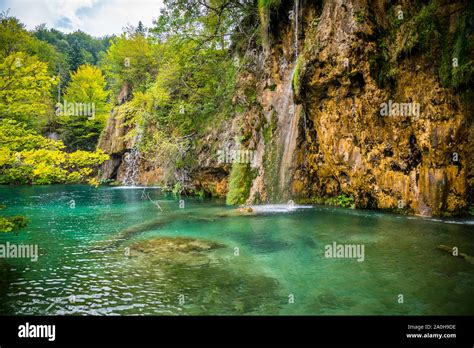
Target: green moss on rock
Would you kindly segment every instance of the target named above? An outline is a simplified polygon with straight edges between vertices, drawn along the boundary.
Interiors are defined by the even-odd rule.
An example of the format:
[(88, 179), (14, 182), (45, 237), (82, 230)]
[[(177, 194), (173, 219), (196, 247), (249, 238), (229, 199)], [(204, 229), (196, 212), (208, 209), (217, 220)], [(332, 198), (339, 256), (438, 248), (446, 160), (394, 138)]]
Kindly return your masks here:
[(249, 164), (234, 163), (231, 170), (229, 178), (229, 190), (226, 199), (226, 203), (229, 205), (235, 205), (244, 204), (248, 198), (250, 193), (250, 189), (255, 175)]

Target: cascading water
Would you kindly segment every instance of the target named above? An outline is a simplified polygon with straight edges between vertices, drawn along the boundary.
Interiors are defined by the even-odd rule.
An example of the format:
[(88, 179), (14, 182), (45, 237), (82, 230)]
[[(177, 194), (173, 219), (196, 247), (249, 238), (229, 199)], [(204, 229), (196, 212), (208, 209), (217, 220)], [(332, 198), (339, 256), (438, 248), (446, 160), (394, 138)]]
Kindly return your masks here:
[(136, 186), (138, 179), (140, 159), (140, 153), (137, 148), (133, 148), (131, 151), (124, 156), (125, 171), (124, 175), (123, 184), (127, 186)]
[(280, 149), (281, 156), (279, 170), (279, 200), (286, 200), (290, 198), (289, 191), (289, 187), (291, 183), (291, 169), (293, 154), (296, 148), (297, 138), (298, 133), (299, 111), (293, 100), (293, 91), (292, 82), (296, 69), (296, 61), (288, 76), (287, 84), (285, 88), (279, 115), (280, 137)]
[(134, 140), (134, 145), (132, 149), (125, 155), (123, 159), (125, 168), (124, 175), (123, 184), (126, 186), (136, 186), (138, 183), (139, 170), (141, 155), (137, 145), (141, 142), (142, 132), (139, 130), (137, 135)]
[(284, 202), (292, 197), (290, 195), (290, 190), (292, 171), (291, 167), (294, 153), (296, 148), (298, 132), (298, 126), (301, 107), (296, 106), (293, 100), (293, 79), (297, 69), (298, 55), (299, 16), (299, 0), (295, 0), (294, 7), (294, 46), (295, 58), (289, 69), (286, 77), (283, 81), (283, 87), (280, 93), (281, 96), (274, 105), (278, 114), (279, 139), (278, 146), (278, 162), (279, 166), (278, 171), (278, 183), (277, 187), (273, 187), (273, 194), (271, 200), (275, 202)]

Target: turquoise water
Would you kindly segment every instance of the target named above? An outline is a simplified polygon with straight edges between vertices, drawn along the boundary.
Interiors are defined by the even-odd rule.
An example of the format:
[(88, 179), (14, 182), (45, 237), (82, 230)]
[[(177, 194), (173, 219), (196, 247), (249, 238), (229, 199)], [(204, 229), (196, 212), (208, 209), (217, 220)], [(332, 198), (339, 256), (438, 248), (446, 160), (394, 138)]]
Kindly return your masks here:
[[(462, 253), (474, 256), (474, 226), (472, 220), (441, 220), (399, 216), (371, 211), (351, 210), (320, 206), (304, 207), (266, 206), (255, 209), (254, 213), (242, 216), (221, 201), (183, 197), (184, 208), (176, 198), (151, 188), (144, 191), (161, 207), (162, 211), (143, 194), (144, 190), (135, 188), (92, 188), (84, 186), (50, 186), (46, 187), (0, 187), (0, 200), (9, 207), (3, 213), (25, 215), (31, 220), (30, 225), (16, 235), (0, 235), (0, 243), (38, 244), (39, 254), (37, 262), (26, 259), (0, 259), (0, 314), (67, 315), (172, 315), (180, 314), (209, 315), (378, 315), (411, 314), (415, 315), (474, 314), (474, 264), (436, 249), (438, 245), (457, 246)], [(221, 243), (223, 247), (207, 251), (184, 253), (139, 252), (133, 246), (160, 237), (184, 237)], [(359, 262), (354, 258), (325, 258), (325, 245), (339, 243), (364, 245), (364, 261)]]

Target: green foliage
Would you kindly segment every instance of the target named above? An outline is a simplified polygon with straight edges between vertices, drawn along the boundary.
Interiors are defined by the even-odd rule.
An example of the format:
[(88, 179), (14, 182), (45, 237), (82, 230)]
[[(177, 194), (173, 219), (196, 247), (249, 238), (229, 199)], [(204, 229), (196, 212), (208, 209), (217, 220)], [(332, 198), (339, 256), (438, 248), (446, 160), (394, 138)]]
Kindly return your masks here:
[[(0, 216), (0, 233), (4, 233), (15, 232), (22, 228), (26, 227), (28, 223), (28, 221), (25, 217), (19, 216), (14, 216), (8, 217)], [(2, 204), (0, 204), (0, 210), (5, 210), (6, 206)]]
[(364, 9), (357, 11), (354, 12), (354, 20), (358, 23), (360, 24), (365, 22), (366, 20), (366, 13)]
[(155, 82), (150, 90), (156, 102), (156, 118), (163, 124), (173, 128), (177, 128), (180, 134), (188, 134), (197, 130), (201, 130), (208, 120), (214, 119), (221, 114), (225, 117), (231, 113), (231, 98), (235, 85), (235, 69), (225, 50), (207, 48), (200, 48), (194, 41), (175, 39), (169, 40), (163, 48), (164, 52), (163, 60)]
[[(124, 140), (134, 143), (143, 158), (162, 170), (166, 185), (174, 185), (176, 171), (190, 172), (199, 164), (195, 155), (199, 148), (209, 146), (203, 140), (203, 136), (235, 113), (232, 97), (235, 89), (238, 67), (234, 65), (229, 49), (233, 40), (240, 40), (247, 45), (255, 25), (249, 22), (235, 30), (238, 24), (256, 15), (252, 3), (247, 1), (238, 3), (233, 0), (214, 0), (205, 3), (197, 0), (166, 0), (154, 27), (147, 31), (142, 27), (127, 29), (125, 33), (113, 40), (101, 63), (113, 94), (120, 94), (120, 105), (113, 109), (127, 130)], [(249, 91), (248, 100), (256, 100), (255, 91)]]
[[(443, 51), (442, 58), (439, 69), (439, 75), (444, 86), (458, 89), (463, 88), (472, 90), (472, 86), (474, 81), (474, 23), (472, 19), (474, 16), (474, 3), (470, 2), (466, 10), (462, 14), (459, 19), (458, 25), (453, 36), (448, 38), (448, 43), (446, 46), (446, 39), (443, 40)], [(457, 59), (457, 66), (454, 65), (454, 59)]]
[(181, 183), (180, 182), (176, 182), (173, 187), (172, 190), (172, 192), (175, 197), (179, 197), (183, 192), (184, 189)]
[(273, 109), (270, 122), (266, 123), (262, 131), (265, 147), (263, 162), (265, 170), (265, 180), (267, 193), (271, 200), (279, 200), (281, 198), (277, 189), (278, 185), (279, 171), (279, 148), (277, 130), (278, 132), (278, 116), (275, 110)]
[[(377, 33), (378, 41), (378, 52), (370, 58), (371, 74), (380, 87), (393, 83), (398, 72), (398, 60), (410, 55), (422, 53), (430, 60), (437, 71), (441, 82), (443, 86), (459, 89), (471, 86), (473, 81), (474, 63), (474, 34), (472, 19), (474, 15), (474, 3), (466, 4), (457, 22), (456, 30), (452, 32), (447, 29), (450, 25), (441, 11), (437, 0), (431, 0), (428, 4), (411, 7), (410, 12), (415, 14), (411, 16), (398, 21), (392, 7), (389, 21), (391, 25), (386, 32)], [(458, 67), (453, 63), (456, 58)]]
[(300, 55), (298, 58), (293, 76), (292, 83), (293, 90), (295, 95), (299, 95), (301, 87), (301, 69), (302, 59)]
[(36, 58), (21, 52), (16, 52), (7, 56), (0, 61), (0, 117), (5, 118), (9, 118), (35, 125), (41, 124), (52, 113), (51, 92), (51, 88), (54, 83), (54, 78), (49, 76), (47, 64), (40, 61)]
[(278, 126), (278, 124), (277, 126), (278, 120), (275, 110), (272, 114), (272, 116), (271, 120), (263, 129), (263, 136), (265, 145), (271, 144), (272, 138), (274, 136)]
[(68, 71), (76, 71), (79, 66), (86, 64), (97, 65), (101, 58), (103, 53), (108, 49), (109, 45), (110, 37), (99, 38), (95, 38), (81, 31), (65, 34), (55, 29), (49, 29), (43, 24), (35, 28), (33, 35), (38, 41), (46, 43), (55, 48), (55, 51), (63, 57), (63, 64), (59, 66), (62, 76), (62, 81), (67, 82), (69, 78)]
[[(178, 36), (169, 37), (165, 43), (154, 43), (149, 39), (134, 36), (130, 38), (122, 37), (112, 46), (107, 54), (107, 65), (106, 72), (109, 80), (118, 81), (126, 81), (135, 87), (133, 91), (133, 98), (116, 108), (117, 115), (130, 130), (125, 136), (126, 140), (139, 139), (138, 146), (142, 156), (163, 170), (166, 181), (173, 181), (175, 169), (185, 168), (190, 169), (197, 164), (195, 156), (188, 149), (195, 145), (201, 145), (194, 140), (207, 132), (210, 127), (233, 115), (232, 97), (236, 81), (236, 69), (227, 51), (213, 46), (203, 46), (198, 42)], [(144, 50), (154, 57), (155, 72), (150, 71), (146, 82), (138, 80), (122, 70), (122, 58), (127, 55), (125, 46), (133, 43), (129, 41), (138, 41), (149, 47)], [(133, 65), (133, 57), (130, 61), (130, 69)], [(138, 69), (142, 69), (139, 64)], [(137, 71), (138, 75), (143, 76)]]
[(26, 51), (27, 47), (30, 37), (23, 24), (20, 23), (18, 19), (8, 16), (8, 12), (2, 12), (0, 15), (0, 56), (3, 58), (16, 52), (21, 51)]
[[(54, 29), (49, 30), (42, 24), (33, 33), (27, 32), (22, 24), (15, 17), (9, 17), (7, 13), (1, 13), (0, 18), (0, 117), (12, 119), (22, 122), (39, 131), (47, 129), (51, 133), (59, 133), (70, 150), (81, 149), (94, 150), (107, 118), (110, 107), (106, 104), (108, 95), (104, 78), (99, 70), (89, 65), (80, 66), (84, 63), (97, 63), (101, 53), (108, 46), (108, 39), (95, 39), (80, 31), (66, 35)], [(66, 92), (63, 98), (73, 103), (89, 103), (95, 105), (95, 116), (91, 118), (83, 115), (54, 117), (53, 98), (56, 93), (55, 87), (60, 83), (60, 87), (64, 87), (69, 80), (69, 68), (75, 69), (71, 75), (72, 81), (70, 87), (61, 89)]]
[(205, 197), (205, 190), (202, 188), (196, 192), (197, 196), (202, 199)]
[[(109, 93), (106, 89), (106, 81), (99, 68), (88, 65), (84, 65), (79, 67), (77, 71), (71, 74), (71, 81), (64, 93), (63, 103), (57, 103), (57, 117), (55, 120), (58, 124), (58, 130), (61, 136), (69, 150), (81, 149), (86, 150), (93, 151), (95, 148), (101, 133), (105, 125), (110, 112), (111, 106), (108, 102), (108, 97)], [(88, 105), (88, 110), (94, 113), (87, 115), (85, 112), (69, 114), (69, 107), (77, 104), (81, 104), (84, 106)]]
[[(243, 23), (254, 15), (254, 3), (250, 1), (220, 0), (213, 0), (206, 2), (199, 0), (164, 0), (160, 15), (155, 22), (155, 26), (149, 31), (161, 42), (166, 42), (169, 38), (178, 36), (186, 40), (193, 40), (200, 46), (206, 46), (214, 49), (218, 48), (223, 49), (229, 48), (230, 44), (229, 36), (233, 36), (236, 41), (242, 38), (241, 34), (246, 35), (245, 28), (249, 23)], [(239, 30), (235, 30), (238, 25)]]
[(147, 136), (143, 138), (139, 145), (139, 148), (143, 157), (160, 167), (163, 173), (165, 183), (172, 183), (175, 179), (174, 173), (179, 169), (186, 167), (186, 160), (185, 156), (189, 155), (187, 151), (190, 146), (190, 142), (188, 138), (174, 136), (166, 133), (165, 131), (152, 127), (147, 129)]
[(42, 137), (35, 132), (27, 129), (25, 125), (12, 120), (2, 119), (0, 123), (0, 184), (39, 184), (66, 183), (76, 183), (90, 180), (96, 171), (98, 166), (108, 159), (108, 155), (99, 150), (95, 152), (79, 151), (71, 153), (66, 153), (62, 142)]
[(403, 48), (403, 51), (407, 52), (413, 49), (414, 46), (418, 45), (422, 50), (429, 49), (431, 45), (439, 39), (441, 35), (440, 34), (439, 24), (437, 21), (436, 13), (438, 6), (437, 1), (431, 1), (428, 5), (422, 8), (418, 15), (415, 16), (409, 23), (409, 36), (414, 37), (414, 39), (407, 41)]
[(301, 200), (298, 202), (309, 204), (307, 203), (320, 204), (334, 206), (338, 206), (344, 208), (354, 208), (355, 204), (354, 197), (345, 194), (341, 194), (337, 196), (331, 196), (313, 197), (306, 199)]
[(231, 171), (229, 178), (229, 190), (226, 199), (226, 203), (229, 205), (235, 205), (244, 204), (249, 196), (250, 190), (254, 177), (254, 173), (248, 164), (233, 163)]
[(343, 194), (336, 196), (336, 205), (345, 208), (349, 208), (353, 206), (354, 204), (354, 199), (352, 196), (348, 196), (344, 194)]
[(0, 14), (0, 58), (4, 58), (18, 52), (22, 52), (29, 56), (35, 56), (41, 61), (47, 63), (49, 73), (52, 74), (57, 73), (58, 70), (67, 70), (67, 59), (65, 55), (55, 50), (55, 47), (44, 41), (38, 39), (29, 33), (21, 23), (16, 18), (8, 16), (8, 13), (4, 12)]
[(96, 103), (96, 111), (100, 113), (108, 112), (107, 103), (108, 92), (106, 90), (106, 84), (105, 79), (100, 69), (97, 68), (90, 65), (83, 65), (78, 68), (77, 72), (71, 73), (71, 81), (64, 94), (64, 98), (71, 101)]
[(315, 28), (316, 27), (319, 25), (321, 17), (319, 16), (318, 16), (314, 18), (310, 25)]
[(379, 87), (383, 87), (391, 85), (395, 82), (398, 71), (398, 60), (408, 55), (414, 54), (418, 51), (422, 51), (429, 55), (434, 51), (438, 49), (437, 42), (439, 35), (436, 13), (438, 5), (433, 1), (427, 5), (423, 6), (419, 9), (413, 8), (409, 12), (416, 13), (412, 18), (406, 16), (403, 20), (399, 20), (393, 6), (389, 11), (389, 21), (390, 27), (385, 31), (377, 32), (378, 44), (378, 50), (373, 56), (369, 58), (371, 74), (376, 81)]
[(370, 70), (372, 78), (376, 81), (377, 85), (382, 88), (387, 86), (394, 82), (394, 78), (398, 71), (396, 66), (392, 65), (390, 61), (390, 57), (388, 52), (388, 48), (385, 42), (381, 42), (378, 47), (378, 51), (369, 58)]
[(144, 92), (149, 85), (156, 74), (158, 66), (160, 62), (159, 52), (159, 45), (152, 45), (151, 39), (147, 38), (140, 33), (132, 32), (123, 34), (119, 37), (111, 40), (111, 45), (104, 57), (101, 63), (108, 79), (109, 84), (114, 94), (118, 93), (125, 83), (133, 91), (137, 91)]
[(267, 10), (276, 9), (281, 5), (281, 0), (258, 0), (258, 5), (259, 11)]
[(281, 4), (281, 0), (258, 0), (258, 10), (260, 18), (260, 23), (262, 30), (262, 37), (264, 46), (268, 45), (269, 36), (270, 28), (270, 24), (271, 13), (279, 8)]
[(4, 233), (15, 232), (22, 228), (26, 227), (28, 225), (28, 221), (25, 217), (21, 216), (14, 216), (12, 217), (0, 217), (0, 233)]

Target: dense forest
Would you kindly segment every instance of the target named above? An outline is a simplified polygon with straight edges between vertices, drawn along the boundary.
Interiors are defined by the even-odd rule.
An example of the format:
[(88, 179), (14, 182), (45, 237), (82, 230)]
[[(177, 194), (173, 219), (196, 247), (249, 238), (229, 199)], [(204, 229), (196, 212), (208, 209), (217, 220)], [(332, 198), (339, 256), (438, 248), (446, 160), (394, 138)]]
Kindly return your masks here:
[[(140, 137), (140, 149), (144, 156), (168, 158), (173, 166), (185, 165), (182, 161), (192, 161), (193, 155), (186, 151), (191, 139), (202, 135), (208, 127), (222, 119), (232, 117), (234, 110), (231, 99), (235, 86), (235, 76), (238, 68), (231, 56), (231, 44), (250, 40), (256, 28), (248, 27), (237, 30), (235, 24), (252, 15), (252, 4), (218, 3), (210, 7), (184, 1), (169, 1), (153, 28), (144, 28), (142, 23), (124, 28), (124, 33), (118, 37), (95, 38), (81, 31), (65, 34), (42, 24), (32, 31), (27, 31), (21, 22), (4, 11), (1, 16), (0, 33), (1, 60), (0, 73), (1, 164), (0, 184), (44, 184), (88, 182), (94, 185), (102, 184), (96, 179), (99, 166), (109, 157), (96, 147), (111, 110), (122, 118), (125, 124), (136, 126), (126, 134), (126, 138)], [(2, 230), (11, 230), (17, 218), (2, 221)], [(116, 101), (124, 85), (127, 90), (126, 103)], [(89, 110), (78, 110), (78, 105), (94, 105), (93, 115)]]

